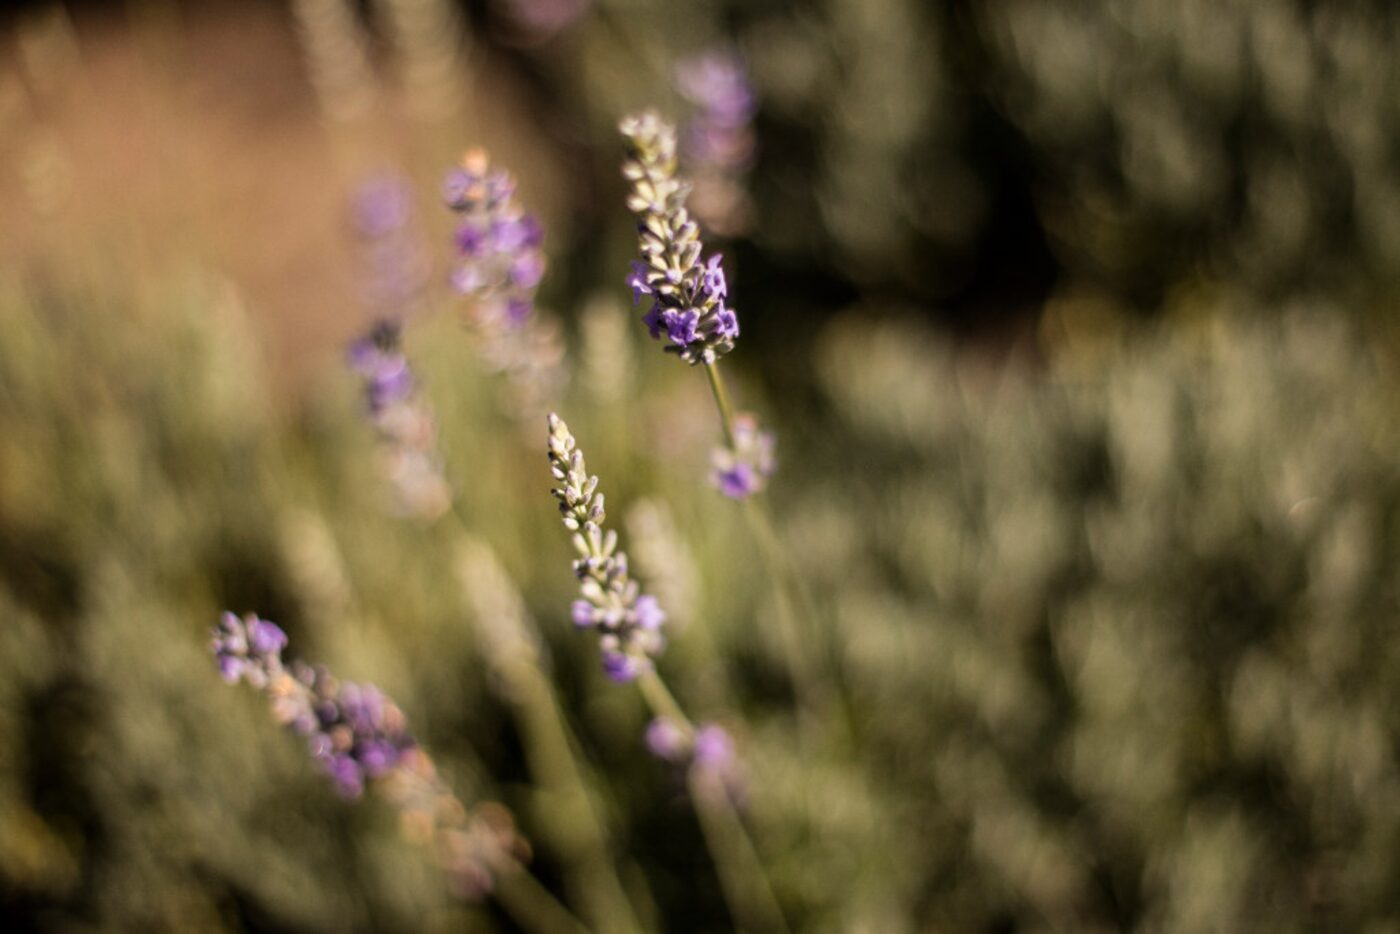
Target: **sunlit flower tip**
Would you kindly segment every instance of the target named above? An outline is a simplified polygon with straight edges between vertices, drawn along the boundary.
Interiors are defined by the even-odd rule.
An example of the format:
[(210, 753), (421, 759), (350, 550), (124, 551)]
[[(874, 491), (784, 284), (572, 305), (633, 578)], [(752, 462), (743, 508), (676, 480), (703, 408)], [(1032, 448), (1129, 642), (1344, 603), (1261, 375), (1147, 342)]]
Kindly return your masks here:
[[(626, 280), (636, 305), (644, 294), (653, 296), (653, 305), (643, 318), (653, 339), (660, 339), (664, 331), (668, 345), (665, 349), (692, 364), (710, 363), (733, 349), (738, 320), (724, 303), (728, 290), (718, 253), (701, 262), (703, 249), (696, 226), (687, 213), (688, 184), (677, 176), (675, 130), (652, 111), (626, 117), (619, 126), (628, 143), (628, 152), (622, 173), (632, 186), (626, 204), (638, 217), (640, 261), (634, 261)], [(722, 324), (717, 318), (723, 313), (727, 316)]]
[(617, 532), (605, 528), (606, 515), (604, 495), (598, 489), (598, 477), (589, 474), (584, 456), (564, 421), (552, 412), (548, 417), (548, 458), (555, 485), (551, 489), (574, 548), (573, 570), (580, 583), (579, 598), (571, 604), (570, 615), (576, 627), (597, 629), (604, 670), (615, 681), (631, 681), (650, 665), (650, 657), (660, 653), (665, 646), (659, 632), (666, 615), (654, 597), (640, 593), (639, 585), (630, 578), (627, 554), (618, 548)]
[(648, 725), (645, 732), (645, 742), (651, 754), (660, 759), (670, 762), (680, 762), (689, 751), (690, 745), (687, 735), (674, 721), (666, 717), (655, 717)]

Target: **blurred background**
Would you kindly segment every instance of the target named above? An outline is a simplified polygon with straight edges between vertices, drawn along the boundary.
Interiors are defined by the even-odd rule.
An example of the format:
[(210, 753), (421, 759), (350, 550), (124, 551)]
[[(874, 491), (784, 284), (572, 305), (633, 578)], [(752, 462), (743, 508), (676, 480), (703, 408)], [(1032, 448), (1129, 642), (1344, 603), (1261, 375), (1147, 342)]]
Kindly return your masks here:
[[(533, 846), (532, 869), (553, 893), (587, 915), (589, 859), (575, 844), (579, 809), (555, 790), (500, 652), (502, 618), (550, 687), (631, 909), (645, 929), (720, 931), (737, 927), (682, 780), (644, 752), (645, 709), (633, 690), (609, 684), (567, 618), (574, 585), (545, 467), (542, 406), (557, 406), (581, 440), (640, 574), (668, 605), (672, 643), (660, 666), (687, 708), (730, 729), (741, 753), (743, 819), (790, 927), (809, 931), (1400, 931), (1400, 329), (1400, 7), (1361, 0), (949, 0), (295, 0), (291, 3), (129, 2), (13, 5), (0, 14), (0, 909), (10, 930), (515, 930), (498, 905), (458, 902), (382, 802), (342, 802), (254, 692), (224, 687), (207, 649), (218, 610), (255, 611), (287, 628), (292, 652), (389, 692), (459, 798), (505, 803)], [(722, 251), (744, 336), (723, 365), (739, 403), (777, 432), (780, 467), (765, 495), (799, 593), (800, 665), (778, 619), (785, 599), (742, 512), (705, 481), (718, 428), (703, 377), (649, 342), (623, 280), (637, 243), (624, 199), (618, 117), (649, 105), (677, 120), (706, 244)], [(447, 281), (453, 231), (440, 180), (469, 146), (485, 146), (545, 228), (543, 384), (524, 386), (463, 320)], [(407, 351), (433, 409), (461, 524), (395, 516), (345, 347), (386, 308), (407, 318)], [(386, 178), (405, 199), (387, 251), (356, 208)]]

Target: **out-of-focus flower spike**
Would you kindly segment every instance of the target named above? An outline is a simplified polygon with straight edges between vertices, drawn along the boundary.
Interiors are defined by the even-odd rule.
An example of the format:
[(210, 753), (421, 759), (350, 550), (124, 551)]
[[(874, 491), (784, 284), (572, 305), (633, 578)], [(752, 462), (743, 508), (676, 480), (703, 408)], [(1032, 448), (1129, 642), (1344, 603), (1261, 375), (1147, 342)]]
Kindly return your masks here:
[(468, 323), (481, 340), (481, 354), (490, 368), (507, 376), (516, 397), (511, 411), (523, 418), (534, 418), (556, 398), (566, 381), (563, 343), (558, 321), (535, 306), (535, 294), (547, 268), (543, 246), (543, 228), (534, 216), (525, 212), (515, 200), (515, 181), (509, 173), (492, 167), (484, 149), (471, 149), (448, 175), (443, 186), (444, 201), (460, 218), (454, 239), (457, 255), (450, 278), (454, 289), (467, 299), (466, 314)]
[(498, 805), (485, 804), (470, 812), (439, 779), (431, 760), (409, 733), (403, 711), (373, 685), (339, 681), (326, 667), (281, 659), (288, 640), (280, 626), (251, 614), (241, 617), (224, 612), (214, 630), (212, 648), (221, 673), (228, 682), (244, 682), (265, 693), (277, 721), (306, 740), (308, 751), (343, 797), (359, 798), (368, 788), (377, 787), (402, 814), (404, 825), (420, 842), (431, 846), (458, 893), (466, 897), (483, 897), (492, 889), (494, 867), (515, 861), (525, 848), (508, 813)]

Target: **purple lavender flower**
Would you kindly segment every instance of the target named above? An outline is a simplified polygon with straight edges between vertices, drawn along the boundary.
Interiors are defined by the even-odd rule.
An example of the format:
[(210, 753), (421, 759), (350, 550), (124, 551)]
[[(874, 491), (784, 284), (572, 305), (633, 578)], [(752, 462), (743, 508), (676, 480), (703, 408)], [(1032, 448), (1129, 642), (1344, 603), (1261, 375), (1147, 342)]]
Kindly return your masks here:
[(698, 724), (690, 748), (690, 775), (699, 782), (695, 787), (698, 793), (704, 795), (724, 795), (738, 803), (744, 796), (743, 784), (733, 740), (727, 731), (715, 723)]
[(686, 167), (694, 182), (693, 211), (706, 228), (726, 237), (743, 232), (752, 209), (744, 183), (755, 149), (752, 120), (756, 107), (756, 97), (742, 57), (731, 47), (717, 47), (681, 61), (676, 68), (676, 84), (680, 94), (697, 108), (683, 133)]
[(469, 813), (437, 777), (432, 762), (409, 734), (403, 712), (374, 686), (338, 681), (325, 667), (282, 661), (287, 635), (276, 625), (251, 614), (241, 618), (225, 612), (214, 629), (212, 647), (219, 666), (227, 681), (243, 681), (262, 691), (269, 699), (275, 718), (307, 743), (307, 749), (341, 796), (354, 799), (376, 786), (403, 815), (405, 826), (423, 841), (432, 844), (461, 894), (475, 897), (488, 893), (492, 884), (491, 866), (521, 847), (508, 814), (498, 806), (485, 805)]
[(749, 413), (739, 413), (733, 420), (733, 446), (721, 446), (714, 449), (711, 456), (712, 465), (711, 482), (724, 495), (737, 500), (744, 499), (762, 490), (767, 480), (776, 470), (775, 446), (777, 441), (772, 433), (761, 429), (755, 416)]
[(714, 723), (704, 723), (692, 728), (665, 716), (658, 716), (648, 723), (645, 733), (645, 742), (652, 755), (664, 761), (674, 763), (688, 763), (689, 767), (705, 777), (718, 779), (724, 785), (732, 784), (736, 776), (737, 761), (733, 741), (727, 731)]
[(756, 109), (756, 96), (748, 78), (746, 66), (736, 49), (726, 46), (719, 46), (682, 60), (676, 67), (676, 87), (686, 99), (702, 108), (707, 119), (728, 127), (740, 127), (746, 125), (752, 118)]
[(726, 286), (718, 254), (701, 263), (702, 246), (696, 224), (690, 218), (685, 203), (690, 187), (677, 177), (675, 129), (652, 111), (625, 118), (619, 128), (628, 141), (628, 153), (622, 173), (632, 186), (626, 206), (637, 215), (642, 263), (634, 263), (627, 280), (636, 302), (650, 295), (653, 303), (643, 319), (655, 340), (664, 332), (669, 343), (666, 349), (692, 364), (710, 364), (733, 349), (738, 332), (737, 317), (725, 306)]
[(693, 745), (693, 755), (696, 766), (718, 772), (728, 771), (734, 765), (735, 757), (733, 742), (729, 735), (723, 728), (713, 724), (699, 726), (696, 732)]
[(350, 346), (347, 355), (348, 363), (362, 378), (367, 413), (378, 434), (383, 469), (394, 491), (396, 509), (403, 514), (432, 519), (441, 515), (450, 504), (452, 494), (442, 471), (441, 460), (437, 450), (437, 428), (431, 409), (416, 388), (410, 367), (401, 347), (401, 326), (395, 321), (380, 321)]
[(516, 395), (511, 411), (529, 419), (537, 416), (556, 396), (564, 382), (563, 353), (557, 321), (535, 306), (535, 293), (546, 271), (542, 226), (535, 217), (524, 212), (514, 199), (515, 182), (507, 172), (491, 168), (484, 150), (468, 151), (459, 167), (452, 170), (442, 188), (447, 206), (461, 217), (454, 239), (458, 255), (449, 279), (454, 289), (467, 298), (467, 319), (480, 339), (481, 354), (492, 369), (506, 374)]
[(281, 651), (287, 640), (285, 633), (276, 625), (251, 615), (242, 618), (225, 611), (215, 629), (211, 646), (222, 676), (229, 683), (245, 682), (259, 689), (265, 688), (281, 670)]
[(681, 761), (688, 753), (690, 748), (690, 739), (682, 727), (667, 717), (656, 717), (648, 724), (645, 735), (645, 742), (651, 754), (664, 761), (673, 762)]
[[(521, 326), (528, 315), (519, 314), (520, 307), (533, 309), (534, 291), (546, 270), (542, 249), (542, 229), (535, 218), (522, 212), (513, 199), (515, 183), (508, 173), (491, 169), (485, 152), (479, 149), (468, 152), (459, 167), (451, 171), (443, 187), (447, 205), (461, 216), (455, 239), (460, 254), (451, 279), (456, 290), (472, 299), (471, 315), (478, 326), (489, 328)], [(516, 306), (515, 314), (507, 314), (512, 303)]]
[(572, 567), (580, 583), (580, 598), (571, 605), (571, 616), (576, 626), (597, 628), (604, 671), (616, 682), (632, 681), (652, 665), (651, 659), (665, 648), (661, 630), (666, 617), (655, 597), (641, 593), (639, 585), (629, 577), (627, 554), (619, 550), (616, 531), (602, 531), (606, 515), (603, 495), (597, 491), (598, 477), (588, 475), (584, 458), (566, 424), (553, 412), (548, 418), (549, 432), (548, 450), (552, 475), (559, 485), (552, 489), (578, 556)]
[(307, 739), (309, 750), (346, 797), (358, 797), (368, 779), (380, 777), (395, 765), (404, 752), (415, 747), (400, 711), (373, 686), (338, 682), (326, 669), (295, 662), (285, 666), (281, 654), (288, 641), (283, 629), (252, 614), (240, 618), (231, 613), (222, 613), (211, 644), (221, 672), (229, 682), (243, 681), (269, 694), (278, 720)]

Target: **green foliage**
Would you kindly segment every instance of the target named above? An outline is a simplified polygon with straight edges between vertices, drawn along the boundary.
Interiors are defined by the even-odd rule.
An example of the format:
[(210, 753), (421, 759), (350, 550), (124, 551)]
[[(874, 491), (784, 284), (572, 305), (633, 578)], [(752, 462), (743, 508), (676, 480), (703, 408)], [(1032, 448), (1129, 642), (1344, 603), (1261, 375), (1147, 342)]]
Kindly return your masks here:
[[(1066, 346), (1041, 373), (989, 365), (910, 321), (866, 313), (839, 318), (821, 334), (816, 363), (826, 413), (785, 444), (775, 507), (815, 612), (800, 621), (830, 697), (795, 709), (770, 589), (737, 509), (702, 488), (704, 431), (692, 439), (655, 429), (683, 398), (705, 404), (699, 376), (664, 359), (639, 376), (651, 391), (574, 418), (621, 510), (645, 493), (673, 512), (700, 597), (660, 665), (697, 712), (732, 727), (744, 756), (749, 820), (780, 899), (796, 927), (812, 930), (1146, 929), (1150, 931), (1364, 929), (1397, 917), (1397, 686), (1395, 567), (1400, 566), (1400, 478), (1392, 387), (1362, 340), (1335, 319), (1288, 311), (1268, 327), (1226, 315), (1202, 325)], [(447, 531), (385, 516), (368, 431), (357, 419), (349, 375), (328, 375), (325, 390), (291, 417), (274, 407), (231, 289), (188, 275), (141, 296), (9, 281), (0, 304), (0, 544), (0, 749), (0, 892), (9, 906), (55, 929), (437, 928), (492, 925), (492, 911), (450, 906), (425, 855), (399, 838), (392, 816), (374, 805), (342, 805), (254, 696), (221, 685), (205, 644), (217, 608), (256, 609), (286, 624), (297, 650), (394, 695), (462, 798), (500, 800), (515, 809), (547, 885), (571, 858), (550, 843), (561, 815), (525, 768), (518, 731), (482, 657)], [(449, 462), (472, 531), (499, 553), (537, 622), (544, 660), (583, 752), (631, 895), (677, 931), (729, 925), (694, 819), (638, 739), (646, 716), (631, 692), (606, 683), (567, 619), (568, 547), (557, 538), (540, 433), (522, 436), (491, 402), (502, 388), (472, 371), (470, 342), (445, 320), (410, 345), (442, 418)]]
[(1042, 376), (982, 370), (907, 322), (840, 321), (827, 336), (822, 371), (851, 442), (841, 447), (853, 477), (793, 540), (820, 543), (804, 559), (814, 581), (833, 580), (844, 671), (881, 799), (901, 804), (899, 827), (919, 828), (917, 843), (903, 840), (906, 908), (952, 931), (995, 928), (1214, 930), (1364, 929), (1396, 917), (1395, 815), (1400, 792), (1395, 756), (1397, 657), (1393, 649), (1400, 522), (1393, 384), (1380, 376), (1362, 341), (1335, 320), (1291, 312), (1273, 326), (1213, 321), (1198, 332), (1164, 330), (1058, 358)]

